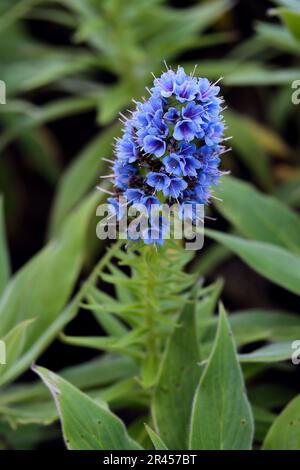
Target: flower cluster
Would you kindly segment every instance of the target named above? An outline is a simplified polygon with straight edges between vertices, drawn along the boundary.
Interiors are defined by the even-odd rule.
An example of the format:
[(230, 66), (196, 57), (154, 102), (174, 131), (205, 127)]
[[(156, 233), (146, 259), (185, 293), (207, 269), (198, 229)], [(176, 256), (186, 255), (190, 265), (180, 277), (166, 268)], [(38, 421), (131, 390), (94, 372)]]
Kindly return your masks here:
[(219, 170), (220, 156), (225, 150), (223, 143), (224, 122), (221, 114), (223, 99), (218, 96), (220, 88), (205, 78), (198, 78), (193, 75), (187, 75), (180, 66), (177, 71), (169, 69), (158, 78), (155, 78), (149, 99), (142, 102), (136, 102), (136, 108), (124, 123), (123, 135), (116, 143), (116, 159), (113, 164), (114, 196), (108, 200), (122, 213), (122, 208), (118, 202), (118, 196), (125, 198), (126, 205), (143, 204), (150, 210), (152, 205), (166, 203), (171, 205), (176, 203), (181, 206), (185, 204), (208, 204), (212, 193), (212, 188), (217, 182), (222, 172)]

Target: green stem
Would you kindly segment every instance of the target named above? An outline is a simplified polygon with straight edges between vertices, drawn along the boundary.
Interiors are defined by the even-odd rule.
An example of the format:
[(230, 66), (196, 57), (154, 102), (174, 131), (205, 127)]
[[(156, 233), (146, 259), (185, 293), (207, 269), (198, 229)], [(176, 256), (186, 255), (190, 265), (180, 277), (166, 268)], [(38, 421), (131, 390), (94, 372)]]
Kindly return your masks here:
[(144, 272), (146, 273), (145, 280), (145, 289), (144, 302), (145, 308), (144, 312), (147, 331), (146, 348), (145, 367), (150, 364), (150, 373), (152, 380), (150, 378), (150, 385), (157, 372), (157, 367), (159, 355), (159, 348), (156, 331), (156, 320), (157, 316), (156, 293), (155, 289), (156, 283), (156, 278), (159, 267), (158, 261), (159, 259), (157, 254), (151, 246), (144, 250)]

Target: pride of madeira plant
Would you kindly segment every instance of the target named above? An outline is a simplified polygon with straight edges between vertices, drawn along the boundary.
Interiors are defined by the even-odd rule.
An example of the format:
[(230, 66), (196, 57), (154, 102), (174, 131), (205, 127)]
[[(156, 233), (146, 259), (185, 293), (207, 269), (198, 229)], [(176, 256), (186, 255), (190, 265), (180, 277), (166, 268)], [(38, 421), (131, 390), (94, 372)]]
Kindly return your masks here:
[[(252, 413), (245, 393), (242, 375), (225, 312), (221, 309), (218, 331), (214, 346), (206, 342), (202, 351), (200, 338), (205, 339), (207, 326), (205, 320), (214, 309), (220, 289), (220, 283), (205, 288), (197, 277), (184, 271), (192, 256), (190, 251), (185, 251), (180, 243), (170, 240), (163, 244), (161, 231), (157, 230), (156, 236), (149, 237), (148, 232), (142, 234), (143, 241), (138, 244), (133, 243), (124, 251), (118, 241), (109, 253), (105, 269), (98, 273), (101, 280), (114, 286), (115, 297), (103, 292), (97, 287), (96, 277), (88, 286), (82, 306), (94, 313), (106, 335), (101, 337), (73, 337), (62, 334), (62, 340), (69, 344), (99, 349), (111, 353), (117, 362), (118, 356), (126, 356), (135, 372), (132, 378), (118, 381), (114, 392), (141, 412), (140, 424), (125, 430), (124, 425), (107, 407), (106, 403), (86, 396), (60, 377), (40, 367), (35, 368), (53, 394), (61, 416), (63, 432), (67, 447), (71, 449), (128, 449), (151, 448), (151, 444), (157, 449), (249, 449), (254, 435)], [(218, 97), (219, 87), (205, 79), (186, 74), (181, 67), (176, 72), (170, 69), (154, 80), (149, 99), (142, 102), (136, 102), (136, 109), (125, 123), (124, 135), (116, 143), (116, 160), (113, 164), (113, 192), (109, 200), (119, 216), (130, 205), (142, 203), (150, 210), (153, 204), (178, 202), (180, 206), (208, 203), (215, 184), (221, 174), (219, 168), (220, 156), (225, 150), (223, 143), (222, 99)], [(234, 408), (224, 411), (224, 406), (230, 395), (235, 397)], [(119, 268), (111, 263), (112, 256), (119, 261)], [(158, 251), (150, 242), (162, 244)], [(125, 203), (121, 204), (116, 197), (121, 194)], [(214, 413), (214, 419), (208, 419), (208, 413)]]
[[(234, 2), (230, 0), (196, 0), (175, 8), (170, 0), (14, 0), (0, 1), (0, 79), (6, 83), (7, 104), (0, 109), (0, 181), (0, 449), (29, 449), (56, 444), (61, 439), (60, 420), (66, 448), (82, 450), (166, 449), (231, 450), (254, 449), (300, 450), (299, 340), (300, 336), (299, 297), (300, 293), (300, 198), (298, 93), (300, 45), (300, 9), (298, 0), (273, 0), (272, 17), (262, 12), (271, 2)], [(197, 204), (210, 216), (211, 204), (221, 219), (204, 233), (211, 239), (198, 253), (184, 249), (182, 240), (166, 238), (163, 217), (151, 219), (151, 230), (142, 230), (137, 241), (129, 232), (128, 241), (109, 242), (108, 252), (90, 229), (96, 206), (103, 203), (108, 191), (110, 208), (120, 228), (123, 215), (141, 205), (150, 216), (154, 206), (179, 207), (179, 222), (191, 218), (192, 228), (197, 228)], [(40, 247), (45, 203), (57, 182), (45, 246)], [(132, 96), (138, 100), (147, 84), (147, 98), (135, 102), (123, 118), (123, 129), (114, 121), (119, 111), (128, 108)], [(225, 111), (217, 80), (223, 74), (231, 110)], [(224, 301), (233, 308), (228, 315), (219, 300), (223, 285), (216, 273), (225, 275)], [(235, 158), (225, 156), (228, 126)], [(80, 134), (68, 136), (67, 130), (76, 123), (80, 114)], [(236, 175), (221, 178), (220, 157), (223, 165)], [(172, 65), (159, 77), (163, 57)], [(201, 65), (198, 79), (189, 51)], [(101, 194), (93, 189), (101, 172)], [(63, 172), (62, 168), (74, 151), (78, 153)], [(57, 374), (35, 364), (57, 368)], [(12, 261), (6, 240), (6, 232), (13, 252)], [(113, 136), (117, 142), (112, 160)], [(30, 370), (31, 364), (44, 383)], [(151, 69), (156, 77), (151, 85)], [(174, 67), (180, 60), (184, 68)]]

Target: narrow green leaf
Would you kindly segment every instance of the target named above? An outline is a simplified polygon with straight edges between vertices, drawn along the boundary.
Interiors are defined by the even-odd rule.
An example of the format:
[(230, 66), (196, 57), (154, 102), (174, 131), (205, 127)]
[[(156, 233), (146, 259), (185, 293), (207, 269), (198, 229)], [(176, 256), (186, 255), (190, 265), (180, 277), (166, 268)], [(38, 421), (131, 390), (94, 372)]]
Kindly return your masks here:
[(10, 264), (8, 251), (5, 234), (4, 210), (3, 203), (3, 198), (4, 197), (0, 196), (0, 297), (8, 282), (10, 275)]
[(1, 135), (0, 142), (0, 151), (4, 151), (2, 150), (15, 139), (24, 136), (29, 130), (34, 129), (47, 123), (58, 120), (69, 115), (74, 115), (86, 112), (92, 109), (96, 106), (97, 100), (95, 97), (74, 97), (62, 99), (39, 108), (33, 108), (29, 114), (15, 119), (12, 125)]
[(205, 4), (198, 5), (178, 11), (175, 9), (168, 9), (161, 11), (161, 15), (164, 13), (165, 24), (161, 31), (148, 41), (147, 46), (148, 52), (155, 58), (159, 57), (167, 59), (184, 50), (197, 44), (195, 39), (199, 39), (198, 35), (221, 17), (231, 6), (231, 0), (215, 0)]
[[(238, 346), (261, 340), (278, 341), (293, 341), (296, 337), (300, 337), (300, 319), (299, 315), (283, 311), (278, 311), (258, 309), (249, 309), (249, 310), (233, 312), (229, 317), (230, 324), (233, 332), (236, 343)], [(215, 336), (217, 325), (217, 320), (213, 317), (206, 327), (207, 333), (205, 339), (212, 342)]]
[(218, 210), (243, 234), (248, 237), (253, 239), (278, 245), (300, 255), (300, 217), (278, 200), (270, 196), (264, 195), (248, 184), (231, 177), (227, 176), (223, 180), (217, 193), (219, 197), (222, 197), (222, 203), (217, 203)]
[(300, 256), (295, 255), (282, 248), (267, 243), (247, 240), (234, 236), (206, 229), (206, 234), (211, 238), (223, 244), (247, 263), (251, 268), (272, 281), (296, 294), (300, 294)]
[(283, 20), (286, 26), (294, 38), (298, 41), (299, 41), (299, 49), (300, 47), (300, 11), (294, 11), (287, 8), (278, 8), (274, 10), (272, 10), (272, 11), (280, 16)]
[(18, 322), (33, 317), (38, 317), (31, 331), (31, 339), (40, 335), (42, 329), (49, 325), (63, 308), (72, 290), (80, 270), (84, 255), (85, 237), (88, 222), (97, 202), (98, 194), (93, 194), (84, 201), (78, 209), (74, 211), (66, 221), (61, 234), (32, 259), (13, 277), (6, 290), (0, 303), (0, 334), (4, 334)]
[(138, 329), (132, 330), (125, 335), (121, 337), (105, 336), (93, 337), (67, 336), (63, 334), (60, 335), (61, 340), (67, 344), (101, 350), (115, 352), (121, 352), (126, 353), (135, 357), (140, 357), (141, 353), (134, 347), (143, 342), (143, 337), (145, 333), (145, 329), (143, 328)]
[(111, 156), (113, 138), (116, 136), (119, 128), (118, 126), (112, 126), (103, 132), (84, 148), (68, 168), (61, 178), (56, 195), (51, 216), (51, 222), (49, 231), (51, 235), (56, 234), (70, 211), (91, 188), (98, 180), (100, 175), (107, 174), (106, 168), (107, 164), (102, 158)]
[(59, 236), (51, 242), (19, 271), (15, 275), (8, 284), (0, 301), (0, 335), (5, 336), (16, 324), (34, 317), (35, 321), (31, 326), (26, 337), (23, 353), (15, 364), (10, 364), (9, 368), (1, 378), (0, 383), (4, 383), (10, 378), (23, 371), (34, 359), (33, 354), (39, 354), (76, 313), (78, 308), (78, 299), (72, 303), (62, 312), (71, 294), (84, 259), (85, 237), (88, 222), (95, 207), (98, 196), (94, 194), (82, 202), (80, 208), (69, 215)]
[(161, 366), (157, 387), (155, 392), (152, 406), (152, 410), (154, 422), (159, 434), (169, 449), (183, 449), (187, 448), (188, 440), (188, 429), (190, 418), (193, 395), (200, 376), (198, 341), (196, 331), (195, 306), (195, 302), (188, 302), (180, 315), (178, 319), (178, 326), (176, 326), (167, 346)]
[(74, 49), (72, 51), (59, 48), (42, 47), (40, 44), (37, 48), (30, 44), (30, 53), (25, 54), (23, 49), (23, 55), (10, 61), (2, 68), (1, 72), (2, 78), (7, 85), (7, 90), (9, 94), (13, 93), (28, 92), (37, 88), (48, 85), (53, 82), (68, 76), (77, 74), (87, 69), (94, 68), (96, 64), (95, 58), (89, 53)]
[(292, 67), (284, 69), (277, 69), (257, 64), (246, 64), (248, 65), (243, 65), (233, 72), (228, 74), (225, 78), (224, 82), (228, 85), (233, 86), (255, 86), (260, 85), (260, 86), (283, 85), (288, 85), (295, 80), (299, 79), (300, 72), (300, 68)]
[(6, 355), (6, 364), (0, 366), (0, 376), (4, 375), (4, 374), (11, 366), (19, 356), (21, 354), (24, 347), (27, 329), (30, 324), (35, 320), (33, 319), (30, 319), (23, 321), (17, 325), (4, 337), (2, 339), (5, 345)]
[(128, 84), (124, 83), (125, 84), (119, 84), (115, 86), (111, 86), (110, 89), (99, 98), (99, 113), (98, 120), (101, 125), (105, 125), (111, 122), (118, 114), (121, 111), (127, 106), (127, 108), (132, 97), (137, 94), (137, 90), (134, 91)]
[(268, 46), (275, 47), (281, 51), (292, 53), (298, 55), (300, 54), (300, 49), (299, 44), (295, 37), (290, 34), (290, 33), (284, 26), (271, 23), (264, 23), (258, 22), (255, 29), (257, 30), (259, 40)]
[(35, 342), (25, 349), (23, 353), (7, 372), (4, 376), (0, 378), (0, 386), (14, 379), (28, 368), (45, 349), (58, 335), (64, 328), (66, 324), (70, 322), (76, 315), (78, 311), (79, 305), (91, 286), (95, 281), (99, 273), (119, 250), (122, 242), (115, 242), (103, 257), (99, 261), (82, 286), (72, 301), (66, 307), (45, 330), (41, 331)]
[[(232, 140), (233, 149), (236, 150), (238, 155), (251, 172), (256, 180), (260, 182), (265, 189), (270, 189), (271, 183), (270, 176), (269, 159), (263, 147), (255, 136), (251, 127), (249, 124), (249, 119), (244, 115), (231, 111), (226, 111), (226, 122), (228, 126), (228, 134), (235, 137)], [(257, 155), (257, 159), (253, 160), (253, 154)]]
[(276, 419), (270, 429), (265, 439), (263, 446), (263, 450), (300, 450), (300, 395), (292, 400)]
[(276, 189), (274, 193), (278, 199), (282, 199), (285, 203), (298, 208), (300, 207), (300, 173), (296, 172), (294, 176), (285, 183), (278, 187)]
[(220, 310), (219, 326), (213, 350), (202, 376), (194, 398), (190, 435), (190, 449), (197, 450), (245, 450), (251, 448), (253, 435), (253, 419), (251, 409), (247, 398), (241, 369), (239, 364), (231, 331), (224, 309)]
[(283, 342), (281, 343), (275, 343), (267, 345), (256, 350), (250, 353), (239, 354), (239, 358), (240, 362), (253, 363), (251, 362), (258, 363), (269, 363), (290, 360), (293, 352), (291, 345), (293, 344), (290, 342)]
[(207, 325), (215, 312), (215, 309), (219, 299), (223, 286), (223, 280), (218, 280), (211, 286), (209, 286), (210, 290), (205, 296), (198, 301), (196, 308), (196, 321), (198, 334), (201, 342), (206, 338), (207, 330)]
[[(122, 356), (102, 355), (101, 357), (81, 364), (65, 368), (59, 372), (59, 375), (70, 382), (77, 387), (84, 391), (91, 389), (103, 388), (115, 382), (135, 376), (138, 372), (138, 368), (136, 364), (132, 359)], [(1, 391), (0, 401), (0, 405), (21, 404), (25, 402), (42, 401), (48, 398), (48, 392), (40, 381), (33, 384), (17, 384), (9, 387)]]
[(121, 420), (100, 403), (93, 400), (66, 381), (48, 370), (41, 367), (35, 367), (35, 370), (42, 379), (51, 392), (55, 401), (60, 416), (64, 438), (67, 448), (71, 450), (136, 450), (141, 449), (139, 445), (128, 436), (124, 425)]
[[(54, 403), (49, 397), (48, 392), (43, 385), (43, 389), (46, 393), (46, 398), (42, 400), (25, 400), (24, 402), (4, 404), (0, 403), (0, 417), (2, 414), (2, 419), (6, 420), (15, 426), (22, 424), (40, 424), (47, 425), (55, 422), (58, 418), (57, 410)], [(89, 389), (86, 390), (87, 395), (97, 402), (100, 401), (105, 408), (107, 403), (115, 410), (133, 407), (139, 408), (147, 406), (148, 399), (135, 379), (130, 379), (124, 380), (103, 388)]]
[(145, 423), (145, 427), (150, 438), (156, 450), (167, 450), (167, 448), (166, 446), (160, 437)]
[(8, 28), (15, 22), (27, 14), (27, 12), (35, 6), (42, 2), (42, 0), (20, 0), (3, 14), (2, 13), (0, 24), (0, 32), (3, 33)]

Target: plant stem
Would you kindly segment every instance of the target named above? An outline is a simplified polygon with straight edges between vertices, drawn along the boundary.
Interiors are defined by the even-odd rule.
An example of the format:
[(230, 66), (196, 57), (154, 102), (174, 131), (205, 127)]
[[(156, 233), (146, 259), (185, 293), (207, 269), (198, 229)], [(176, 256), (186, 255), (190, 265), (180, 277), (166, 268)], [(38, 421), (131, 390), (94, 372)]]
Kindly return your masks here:
[(148, 247), (144, 251), (144, 261), (145, 283), (145, 289), (144, 302), (145, 308), (144, 313), (147, 330), (146, 351), (145, 368), (147, 368), (147, 378), (146, 382), (150, 385), (152, 384), (157, 372), (158, 357), (159, 357), (158, 345), (156, 331), (156, 319), (157, 315), (156, 294), (155, 288), (156, 284), (156, 278), (159, 267), (158, 260), (159, 260), (157, 252), (154, 252), (153, 247)]

